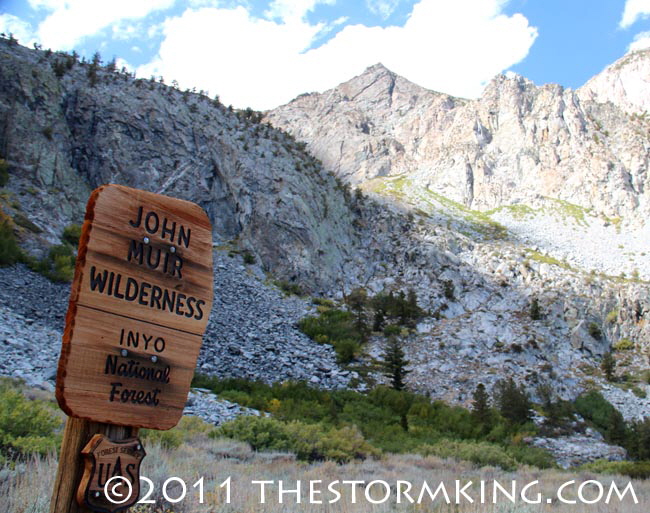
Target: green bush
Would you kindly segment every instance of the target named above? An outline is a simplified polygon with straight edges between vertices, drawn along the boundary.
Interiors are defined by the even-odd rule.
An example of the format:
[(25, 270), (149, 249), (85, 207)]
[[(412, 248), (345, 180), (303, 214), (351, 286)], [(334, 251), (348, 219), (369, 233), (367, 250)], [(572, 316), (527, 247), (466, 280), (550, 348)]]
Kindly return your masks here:
[(590, 322), (588, 326), (588, 331), (589, 333), (594, 339), (599, 340), (602, 338), (602, 331), (599, 325), (595, 322)]
[(57, 282), (69, 282), (73, 280), (76, 259), (72, 247), (66, 244), (51, 246), (47, 257), (41, 260), (28, 259), (27, 264), (33, 270), (43, 275), (52, 281)]
[(340, 363), (348, 363), (352, 361), (358, 351), (362, 341), (362, 336), (359, 332), (355, 324), (355, 316), (350, 312), (337, 309), (332, 309), (324, 311), (319, 315), (304, 318), (299, 321), (298, 326), (305, 334), (317, 342), (322, 343), (328, 343), (332, 345), (337, 353)]
[(340, 463), (347, 462), (353, 459), (363, 459), (373, 456), (378, 456), (379, 452), (364, 440), (362, 435), (356, 427), (328, 428), (318, 424), (309, 424), (298, 421), (284, 422), (268, 417), (242, 416), (217, 428), (210, 436), (215, 437), (224, 436), (249, 443), (254, 450), (286, 451), (294, 453), (298, 459), (307, 461), (333, 460)]
[(29, 400), (9, 382), (5, 381), (0, 384), (0, 451), (3, 456), (13, 459), (22, 456), (35, 453), (43, 455), (57, 450), (60, 443), (60, 437), (58, 433), (62, 425), (62, 421), (45, 402), (37, 400)]
[(78, 247), (79, 240), (81, 236), (82, 226), (78, 224), (72, 224), (64, 228), (62, 236), (62, 240), (67, 243), (73, 247)]
[(596, 429), (601, 433), (608, 442), (616, 444), (623, 445), (627, 436), (627, 429), (623, 418), (620, 412), (610, 403), (603, 397), (601, 393), (595, 390), (592, 390), (579, 396), (574, 403), (575, 411), (584, 418)]
[(614, 310), (609, 311), (606, 317), (606, 322), (611, 324), (615, 323), (618, 317), (619, 312), (618, 309), (614, 309)]
[(335, 303), (331, 300), (323, 298), (317, 297), (312, 298), (312, 302), (314, 305), (321, 306), (327, 309), (331, 309), (335, 307)]
[(193, 439), (200, 435), (208, 434), (214, 430), (213, 426), (207, 423), (200, 418), (195, 416), (183, 416), (177, 426), (171, 429), (166, 431), (143, 429), (140, 430), (139, 435), (144, 442), (156, 443), (167, 449), (174, 449), (179, 447), (182, 443)]
[(634, 343), (628, 338), (622, 338), (617, 342), (613, 345), (613, 349), (617, 351), (625, 351), (634, 349)]
[(579, 470), (592, 472), (600, 474), (613, 474), (624, 475), (634, 479), (646, 479), (650, 478), (650, 461), (631, 462), (627, 461), (616, 461), (598, 460), (581, 466)]
[[(222, 380), (197, 374), (192, 385), (214, 390), (219, 396), (249, 407), (272, 413), (274, 420), (288, 423), (294, 421), (319, 425), (326, 434), (332, 429), (356, 426), (367, 443), (382, 451), (393, 452), (414, 452), (424, 445), (433, 444), (442, 439), (454, 439), (459, 440), (482, 439), (506, 448), (520, 427), (508, 425), (504, 419), (494, 412), (489, 432), (485, 434), (467, 409), (457, 406), (452, 407), (441, 401), (432, 401), (424, 396), (404, 391), (398, 391), (385, 387), (377, 387), (366, 394), (348, 390), (329, 391), (312, 388), (304, 383), (284, 383), (271, 385), (239, 379)], [(510, 454), (518, 462), (540, 466), (548, 466), (550, 460), (545, 453), (525, 447), (515, 447)], [(259, 440), (262, 434), (278, 426), (274, 423), (270, 429), (258, 429), (246, 440), (256, 447), (267, 439)], [(287, 431), (274, 434), (273, 440), (282, 440)], [(272, 446), (276, 450), (288, 450), (286, 445)], [(520, 428), (525, 429), (527, 433), (533, 430), (528, 424)], [(335, 458), (330, 451), (328, 457)], [(293, 452), (299, 450), (293, 445)]]
[(516, 470), (518, 462), (501, 447), (497, 445), (484, 442), (470, 442), (451, 440), (442, 440), (435, 444), (422, 446), (420, 452), (426, 455), (434, 455), (443, 458), (453, 458), (459, 460), (469, 461), (480, 466), (497, 466), (505, 470)]
[(535, 297), (534, 297), (531, 302), (529, 306), (529, 314), (531, 319), (534, 320), (540, 320), (542, 316), (541, 307), (540, 309), (539, 300)]
[(303, 291), (299, 284), (292, 283), (285, 281), (281, 280), (277, 280), (273, 283), (282, 290), (285, 294), (290, 295), (303, 296)]
[(254, 264), (256, 261), (255, 256), (248, 250), (244, 250), (242, 254), (243, 262), (246, 264)]

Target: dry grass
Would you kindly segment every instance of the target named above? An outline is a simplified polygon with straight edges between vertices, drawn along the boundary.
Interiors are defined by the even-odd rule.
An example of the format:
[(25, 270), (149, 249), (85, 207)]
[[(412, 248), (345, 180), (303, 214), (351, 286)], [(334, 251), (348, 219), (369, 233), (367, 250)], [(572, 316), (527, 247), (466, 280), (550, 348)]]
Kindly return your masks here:
[[(413, 485), (412, 497), (417, 497), (423, 481), (427, 481), (434, 491), (440, 482), (444, 482), (452, 503), (455, 499), (455, 480), (473, 481), (476, 485), (467, 492), (478, 502), (480, 498), (478, 482), (485, 480), (490, 490), (495, 479), (507, 488), (512, 480), (517, 480), (518, 491), (527, 483), (537, 480), (541, 483), (528, 495), (532, 498), (539, 492), (545, 497), (554, 497), (557, 489), (564, 482), (574, 480), (579, 483), (596, 478), (608, 489), (613, 480), (622, 491), (628, 483), (628, 478), (558, 471), (540, 471), (528, 468), (513, 474), (489, 467), (479, 469), (467, 463), (415, 455), (390, 455), (381, 460), (370, 460), (343, 465), (327, 462), (308, 464), (295, 461), (292, 455), (281, 453), (255, 453), (245, 444), (228, 440), (214, 440), (201, 435), (172, 451), (149, 444), (141, 472), (155, 483), (156, 504), (136, 506), (130, 510), (134, 513), (250, 513), (263, 511), (267, 513), (387, 513), (391, 512), (474, 513), (539, 513), (543, 512), (602, 513), (647, 513), (650, 509), (650, 481), (632, 481), (639, 503), (635, 505), (628, 495), (623, 504), (616, 499), (610, 504), (578, 505), (549, 504), (529, 505), (518, 499), (514, 505), (501, 496), (498, 504), (471, 504), (466, 500), (458, 506), (445, 504), (440, 498), (433, 504), (426, 496), (422, 504), (395, 504), (393, 500), (375, 506), (365, 499), (363, 487), (357, 486), (357, 504), (351, 504), (350, 485), (338, 486), (343, 498), (335, 504), (326, 503), (335, 496), (327, 491), (327, 484), (335, 480), (386, 481), (392, 485), (392, 498), (398, 480), (410, 481)], [(52, 457), (28, 461), (16, 471), (5, 469), (0, 473), (0, 511), (15, 513), (44, 513), (49, 511), (49, 500), (57, 463)], [(182, 478), (188, 487), (186, 499), (176, 504), (170, 504), (161, 497), (162, 482), (173, 475)], [(281, 479), (287, 488), (295, 488), (298, 480), (302, 483), (302, 504), (295, 504), (295, 495), (285, 495), (283, 504), (279, 503), (277, 483)], [(323, 505), (309, 504), (309, 480), (321, 480)], [(267, 489), (266, 504), (260, 504), (260, 487), (250, 483), (254, 480), (272, 480), (277, 484)], [(200, 504), (197, 489), (191, 487), (200, 477), (204, 478), (205, 504)], [(218, 486), (231, 476), (231, 504), (225, 504), (225, 490)], [(168, 494), (173, 497), (180, 493), (180, 485), (168, 487)], [(376, 486), (371, 497), (378, 498), (382, 489)], [(571, 498), (573, 488), (567, 488), (564, 497)]]

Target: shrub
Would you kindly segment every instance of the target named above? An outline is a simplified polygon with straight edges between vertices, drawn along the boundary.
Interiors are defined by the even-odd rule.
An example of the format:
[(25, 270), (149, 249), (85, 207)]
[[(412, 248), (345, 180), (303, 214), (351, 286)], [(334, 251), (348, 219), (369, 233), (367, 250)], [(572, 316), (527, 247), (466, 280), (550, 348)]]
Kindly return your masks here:
[(616, 362), (611, 352), (607, 352), (603, 357), (601, 364), (601, 368), (605, 375), (607, 381), (612, 381), (614, 377), (616, 365)]
[(273, 283), (277, 286), (287, 295), (292, 295), (301, 296), (303, 293), (302, 289), (299, 284), (291, 283), (286, 281), (278, 280)]
[(622, 338), (617, 342), (613, 345), (613, 349), (617, 351), (625, 351), (634, 349), (634, 343), (628, 338)]
[(594, 339), (599, 340), (602, 338), (602, 331), (599, 325), (595, 322), (590, 322), (588, 326), (588, 331), (589, 333)]
[(4, 457), (14, 458), (35, 453), (43, 455), (56, 450), (60, 443), (60, 436), (56, 433), (61, 429), (62, 421), (45, 402), (37, 400), (29, 400), (9, 382), (0, 383), (0, 451)]
[(453, 458), (472, 462), (480, 466), (497, 466), (505, 470), (516, 470), (517, 464), (515, 458), (508, 454), (505, 449), (497, 445), (484, 442), (472, 442), (449, 440), (444, 439), (435, 444), (422, 446), (420, 450), (424, 455), (434, 455), (443, 458)]
[(68, 244), (51, 246), (47, 257), (39, 261), (34, 259), (27, 259), (27, 265), (34, 271), (43, 275), (52, 281), (57, 282), (70, 282), (73, 278), (76, 259), (72, 249)]
[(533, 298), (530, 304), (529, 311), (530, 316), (532, 320), (540, 320), (541, 318), (541, 310), (538, 299), (537, 298)]
[(193, 439), (200, 435), (209, 433), (214, 430), (213, 426), (207, 423), (200, 418), (195, 416), (183, 416), (177, 426), (169, 430), (165, 431), (145, 429), (140, 429), (139, 434), (143, 441), (156, 443), (165, 448), (170, 449), (178, 448), (184, 442)]
[[(425, 396), (380, 386), (365, 394), (349, 390), (326, 391), (312, 388), (305, 383), (288, 382), (271, 385), (239, 379), (225, 379), (196, 375), (192, 385), (211, 389), (218, 395), (246, 406), (273, 413), (273, 418), (240, 420), (242, 424), (229, 427), (236, 438), (250, 443), (259, 449), (286, 450), (302, 454), (304, 458), (318, 458), (322, 452), (315, 452), (310, 456), (312, 450), (326, 451), (326, 457), (340, 461), (344, 458), (336, 452), (342, 450), (347, 455), (359, 450), (354, 448), (361, 444), (362, 454), (373, 449), (390, 452), (417, 452), (422, 446), (434, 444), (442, 439), (453, 439), (459, 442), (479, 438), (505, 450), (518, 462), (544, 467), (552, 463), (547, 453), (524, 446), (509, 447), (519, 428), (508, 424), (493, 410), (488, 434), (478, 428), (472, 415), (467, 409), (457, 406), (450, 406), (441, 401), (432, 401)], [(292, 433), (311, 439), (307, 448), (290, 444)], [(371, 448), (367, 448), (354, 433), (339, 430), (355, 426)], [(318, 425), (310, 428), (282, 429), (295, 421), (303, 425)], [(520, 428), (528, 434), (533, 428), (528, 424)], [(236, 433), (244, 433), (245, 439), (239, 437)], [(315, 442), (315, 433), (320, 433)]]
[(621, 413), (596, 390), (592, 390), (581, 395), (575, 400), (574, 404), (576, 412), (588, 421), (593, 427), (599, 431), (608, 442), (618, 444), (623, 444), (627, 435), (625, 423)]
[(619, 313), (618, 309), (614, 309), (609, 312), (608, 313), (606, 317), (606, 322), (610, 323), (611, 324), (616, 322)]
[(362, 340), (362, 336), (359, 332), (355, 324), (355, 316), (350, 312), (337, 309), (331, 309), (321, 313), (320, 315), (303, 318), (299, 321), (298, 326), (305, 334), (317, 342), (322, 343), (328, 343), (332, 345), (337, 353), (340, 363), (350, 363), (358, 351)]
[(455, 299), (455, 290), (454, 286), (453, 281), (449, 280), (445, 280), (444, 282), (443, 280), (443, 289), (444, 297), (450, 301), (454, 301)]
[(63, 231), (62, 238), (64, 242), (69, 244), (73, 247), (78, 247), (80, 237), (81, 237), (82, 226), (78, 224), (72, 224), (65, 227)]
[(633, 462), (625, 461), (617, 461), (597, 460), (597, 461), (582, 465), (579, 469), (583, 471), (587, 471), (602, 474), (615, 474), (624, 475), (634, 479), (646, 479), (650, 478), (650, 461)]
[(379, 452), (365, 441), (361, 433), (356, 427), (328, 428), (318, 424), (309, 424), (298, 421), (284, 422), (268, 417), (242, 416), (221, 426), (209, 436), (215, 437), (224, 436), (249, 443), (255, 451), (265, 450), (293, 452), (298, 459), (308, 461), (333, 460), (342, 463), (355, 459), (363, 459), (373, 456), (378, 456)]
[(256, 261), (255, 256), (248, 250), (244, 250), (242, 255), (243, 261), (246, 264), (254, 264)]

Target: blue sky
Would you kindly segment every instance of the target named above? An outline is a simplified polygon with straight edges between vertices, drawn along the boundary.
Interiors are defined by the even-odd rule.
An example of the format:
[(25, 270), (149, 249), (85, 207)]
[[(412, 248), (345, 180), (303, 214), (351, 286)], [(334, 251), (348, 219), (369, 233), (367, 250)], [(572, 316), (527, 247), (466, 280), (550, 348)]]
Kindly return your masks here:
[(105, 61), (113, 58), (142, 77), (163, 76), (168, 84), (176, 79), (182, 88), (204, 89), (237, 107), (274, 108), (303, 92), (326, 90), (362, 72), (366, 67), (379, 62), (408, 79), (430, 89), (464, 97), (479, 97), (486, 83), (496, 74), (513, 70), (540, 84), (551, 82), (575, 88), (629, 51), (650, 46), (650, 0), (185, 0), (0, 0), (0, 32), (13, 32), (22, 44), (30, 46), (35, 42), (54, 50), (74, 50), (89, 58), (97, 49)]

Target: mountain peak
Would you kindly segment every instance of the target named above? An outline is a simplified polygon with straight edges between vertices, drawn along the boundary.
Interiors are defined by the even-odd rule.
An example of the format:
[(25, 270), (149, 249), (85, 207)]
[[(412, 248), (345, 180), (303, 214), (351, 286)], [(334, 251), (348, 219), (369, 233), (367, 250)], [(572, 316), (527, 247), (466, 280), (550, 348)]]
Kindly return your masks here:
[(380, 62), (379, 62), (366, 68), (363, 74), (367, 74), (386, 73), (395, 74)]

